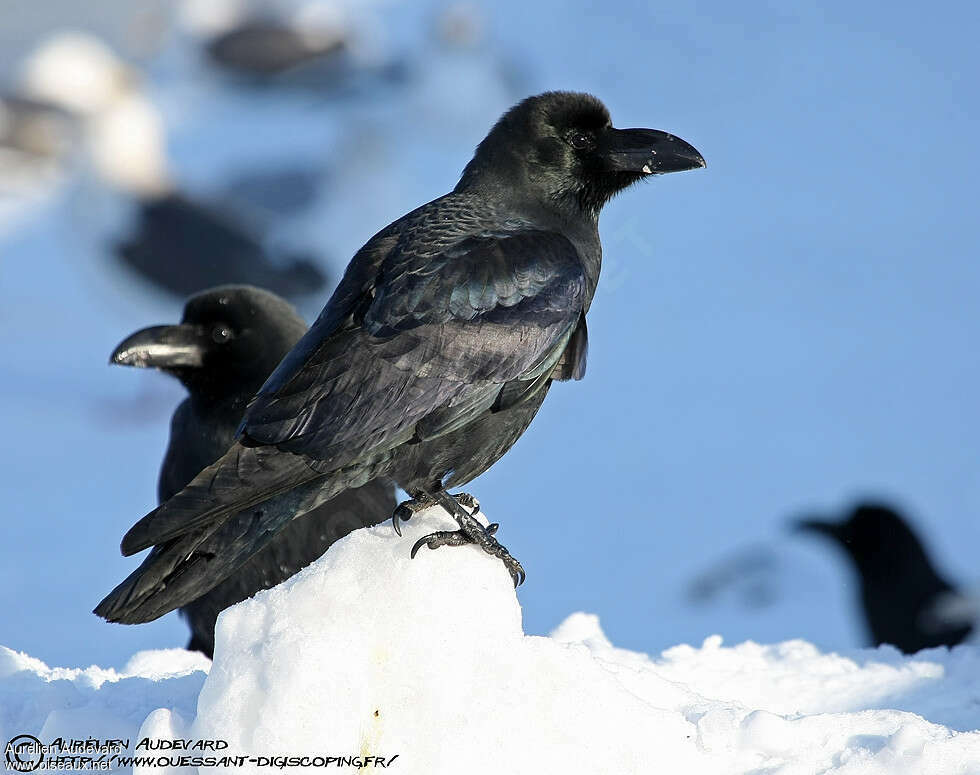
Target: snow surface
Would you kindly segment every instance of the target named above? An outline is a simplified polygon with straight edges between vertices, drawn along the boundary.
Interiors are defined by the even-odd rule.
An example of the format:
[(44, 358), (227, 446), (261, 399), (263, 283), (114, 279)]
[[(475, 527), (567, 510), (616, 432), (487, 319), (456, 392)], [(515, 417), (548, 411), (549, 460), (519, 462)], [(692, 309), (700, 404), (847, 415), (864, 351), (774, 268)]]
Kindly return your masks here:
[(438, 507), (412, 518), (399, 539), (389, 525), (356, 531), (295, 577), (225, 612), (218, 621), (215, 663), (180, 650), (140, 652), (122, 669), (56, 669), (9, 649), (0, 650), (0, 740), (30, 732), (46, 742), (55, 737), (149, 738), (222, 739), (228, 752), (250, 755), (399, 756), (387, 769), (404, 773), (700, 773), (977, 775), (980, 771), (980, 648), (934, 649), (909, 658), (888, 647), (834, 654), (799, 640), (768, 646), (748, 642), (729, 648), (715, 635), (698, 647), (676, 646), (656, 657), (613, 647), (592, 614), (573, 613), (548, 637), (524, 635), (520, 607), (504, 566), (471, 547), (424, 550), (412, 561), (408, 549), (423, 534), (453, 525)]

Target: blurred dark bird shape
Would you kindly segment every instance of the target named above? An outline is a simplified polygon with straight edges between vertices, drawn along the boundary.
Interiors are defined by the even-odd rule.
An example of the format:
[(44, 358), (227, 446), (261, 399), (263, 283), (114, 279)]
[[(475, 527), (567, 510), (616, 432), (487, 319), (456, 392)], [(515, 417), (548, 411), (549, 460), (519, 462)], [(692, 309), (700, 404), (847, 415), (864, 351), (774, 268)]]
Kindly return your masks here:
[(384, 59), (380, 61), (363, 61), (353, 52), (353, 31), (337, 19), (331, 23), (323, 19), (305, 18), (301, 14), (296, 18), (280, 18), (270, 15), (246, 16), (205, 40), (204, 49), (210, 62), (244, 84), (259, 87), (294, 87), (335, 94), (345, 94), (365, 89), (376, 91), (378, 86), (402, 84), (408, 76), (406, 62), (395, 59)]
[[(470, 514), (477, 504), (469, 495), (449, 496), (448, 488), (466, 483), (485, 471), (513, 445), (532, 421), (554, 380), (582, 379), (586, 366), (586, 316), (598, 281), (601, 257), (598, 212), (614, 194), (647, 176), (704, 167), (703, 157), (687, 142), (660, 130), (612, 128), (607, 109), (590, 94), (551, 92), (527, 99), (508, 111), (480, 144), (453, 191), (413, 211), (381, 230), (354, 256), (340, 284), (315, 323), (281, 363), (248, 406), (238, 440), (186, 488), (138, 522), (123, 538), (122, 551), (127, 555), (201, 531), (214, 535), (231, 516), (287, 492), (302, 501), (299, 511), (381, 476), (391, 478), (413, 497), (396, 511), (395, 521), (436, 502), (451, 514), (460, 528), (423, 537), (412, 549), (474, 543), (503, 561), (516, 586), (525, 577), (522, 567), (495, 538), (496, 524), (486, 528)], [(255, 551), (279, 531), (286, 519), (264, 519), (254, 535)], [(99, 612), (112, 618), (111, 605)]]
[[(160, 503), (169, 499), (230, 447), (247, 402), (306, 329), (304, 322), (287, 302), (266, 291), (248, 286), (224, 286), (196, 295), (187, 302), (181, 324), (146, 328), (125, 339), (112, 354), (111, 363), (163, 370), (181, 381), (190, 394), (174, 411), (169, 444), (160, 473), (158, 492)], [(375, 524), (389, 517), (396, 504), (393, 485), (378, 478), (360, 488), (348, 490), (292, 521), (289, 502), (281, 499), (235, 515), (211, 536), (192, 533), (156, 546), (139, 568), (105, 600), (116, 621), (136, 622), (149, 620), (172, 608), (171, 600), (183, 601), (181, 610), (193, 633), (188, 647), (212, 656), (216, 615), (226, 608), (284, 580), (323, 554), (330, 545), (356, 528)], [(231, 562), (240, 556), (240, 543), (254, 521), (262, 520), (268, 512), (283, 518), (284, 527), (244, 564)]]
[(207, 54), (218, 65), (245, 75), (256, 76), (277, 75), (315, 60), (321, 60), (341, 55), (348, 45), (343, 30), (311, 25), (301, 26), (273, 18), (250, 18), (210, 39), (206, 45)]
[(24, 64), (24, 92), (35, 101), (19, 101), (21, 119), (12, 127), (41, 146), (53, 144), (46, 134), (35, 129), (44, 102), (59, 106), (63, 114), (71, 117), (90, 166), (100, 182), (132, 204), (137, 216), (127, 236), (112, 246), (121, 262), (144, 280), (183, 299), (192, 294), (223, 283), (246, 283), (263, 287), (291, 299), (321, 292), (328, 278), (308, 255), (283, 255), (264, 246), (262, 228), (270, 215), (241, 205), (234, 209), (190, 196), (183, 192), (170, 167), (163, 116), (143, 88), (139, 75), (121, 61), (103, 42), (84, 33), (67, 32), (54, 35), (32, 54)]
[(861, 585), (861, 601), (868, 630), (873, 644), (892, 644), (905, 653), (914, 653), (926, 648), (957, 645), (973, 631), (973, 623), (947, 613), (954, 610), (959, 591), (938, 573), (918, 537), (904, 518), (888, 505), (872, 502), (863, 502), (856, 505), (842, 522), (808, 518), (796, 522), (796, 529), (828, 537), (843, 549), (859, 574)]
[(322, 291), (328, 278), (309, 255), (276, 255), (267, 250), (252, 228), (232, 213), (176, 193), (166, 193), (157, 197), (145, 197), (138, 200), (138, 219), (132, 234), (116, 246), (116, 252), (123, 263), (142, 277), (159, 287), (183, 298), (219, 284), (241, 283), (259, 286), (290, 299), (295, 299)]

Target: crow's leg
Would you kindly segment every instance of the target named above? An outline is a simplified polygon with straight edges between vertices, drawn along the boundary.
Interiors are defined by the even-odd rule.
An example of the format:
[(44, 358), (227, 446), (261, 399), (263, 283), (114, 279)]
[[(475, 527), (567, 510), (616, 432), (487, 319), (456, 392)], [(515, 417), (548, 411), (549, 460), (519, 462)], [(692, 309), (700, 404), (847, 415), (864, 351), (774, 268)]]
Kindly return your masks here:
[(475, 543), (487, 553), (500, 559), (510, 574), (516, 587), (523, 583), (526, 575), (521, 565), (494, 536), (500, 524), (494, 523), (485, 528), (474, 516), (476, 509), (470, 514), (463, 509), (458, 500), (459, 496), (452, 496), (442, 490), (426, 495), (441, 506), (459, 523), (459, 531), (438, 531), (425, 536), (414, 545), (411, 553), (412, 559), (423, 544), (434, 550), (441, 546), (456, 546), (471, 543)]
[[(411, 492), (412, 498), (397, 505), (392, 515), (392, 523), (396, 533), (401, 537), (400, 521), (407, 521), (416, 514), (438, 503), (434, 496), (422, 491)], [(465, 493), (461, 493), (452, 496), (460, 506), (470, 510), (470, 514), (475, 514), (480, 508), (479, 501), (472, 495)]]

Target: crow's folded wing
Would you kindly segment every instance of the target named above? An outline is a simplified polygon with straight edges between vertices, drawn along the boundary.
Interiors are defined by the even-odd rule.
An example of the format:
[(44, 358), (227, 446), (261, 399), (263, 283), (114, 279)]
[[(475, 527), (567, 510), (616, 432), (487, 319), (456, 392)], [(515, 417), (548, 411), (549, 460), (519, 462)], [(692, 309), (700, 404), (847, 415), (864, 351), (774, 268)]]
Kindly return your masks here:
[[(138, 521), (122, 540), (125, 555), (197, 530), (215, 531), (234, 514), (291, 491), (338, 489), (384, 473), (397, 445), (415, 439), (431, 439), (461, 428), (484, 412), (505, 408), (523, 400), (545, 379), (570, 377), (584, 361), (584, 329), (580, 326), (586, 295), (584, 274), (575, 248), (564, 236), (544, 231), (524, 230), (476, 235), (427, 252), (396, 243), (362, 293), (346, 298), (340, 315), (330, 306), (276, 369), (246, 412), (241, 439), (176, 495)], [(330, 473), (331, 483), (320, 486), (313, 480)], [(570, 342), (575, 353), (566, 362), (561, 359)]]
[(554, 232), (522, 229), (480, 233), (433, 253), (408, 241), (396, 244), (380, 266), (375, 284), (363, 297), (352, 324), (330, 332), (310, 330), (305, 341), (285, 359), (250, 405), (243, 423), (244, 444), (275, 444), (281, 449), (302, 454), (330, 470), (413, 438), (418, 425), (436, 412), (441, 428), (459, 427), (452, 417), (464, 418), (492, 405), (503, 386), (511, 381), (531, 381), (555, 369), (580, 322), (585, 304), (586, 285), (580, 257), (569, 239)]

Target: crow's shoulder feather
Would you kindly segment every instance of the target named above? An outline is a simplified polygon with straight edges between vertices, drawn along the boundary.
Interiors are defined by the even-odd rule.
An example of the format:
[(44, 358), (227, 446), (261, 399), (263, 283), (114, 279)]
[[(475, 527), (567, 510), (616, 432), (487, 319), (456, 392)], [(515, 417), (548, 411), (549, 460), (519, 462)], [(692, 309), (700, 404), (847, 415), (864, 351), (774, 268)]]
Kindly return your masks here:
[[(366, 245), (344, 277), (362, 286), (359, 298), (340, 288), (332, 301), (347, 305), (342, 314), (328, 307), (298, 348), (284, 361), (249, 406), (243, 425), (245, 443), (273, 444), (324, 462), (327, 467), (344, 465), (372, 450), (381, 451), (412, 437), (415, 426), (433, 412), (457, 405), (463, 413), (477, 404), (490, 404), (505, 382), (534, 379), (555, 368), (582, 315), (587, 289), (580, 255), (566, 236), (511, 219), (489, 225), (472, 215), (465, 230), (450, 203), (405, 217), (403, 226), (377, 235), (387, 248), (383, 255), (362, 256), (372, 245)], [(370, 282), (356, 276), (365, 272), (358, 259), (374, 268)]]

